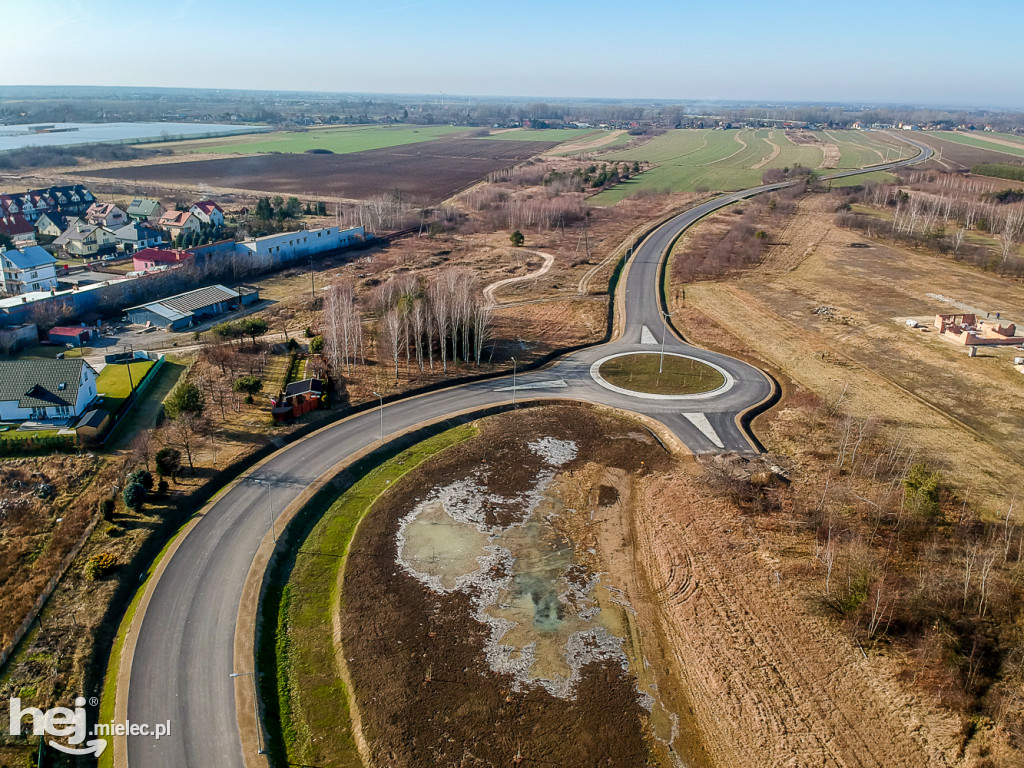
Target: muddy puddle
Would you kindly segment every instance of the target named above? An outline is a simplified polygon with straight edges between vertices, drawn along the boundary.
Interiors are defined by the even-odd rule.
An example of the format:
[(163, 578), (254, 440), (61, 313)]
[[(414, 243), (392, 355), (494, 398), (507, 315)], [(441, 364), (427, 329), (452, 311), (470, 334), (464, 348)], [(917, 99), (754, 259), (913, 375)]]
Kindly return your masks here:
[[(372, 741), (388, 745), (396, 765), (426, 765), (403, 757), (410, 742), (431, 742), (435, 764), (495, 765), (526, 764), (702, 767), (706, 761), (675, 685), (660, 676), (664, 665), (656, 632), (645, 630), (643, 591), (636, 578), (626, 506), (634, 479), (665, 458), (658, 443), (629, 425), (582, 409), (553, 407), (517, 414), (517, 436), (506, 433), (482, 421), (482, 435), (448, 455), (386, 495), (389, 525), (377, 524), (364, 551), (378, 571), (387, 566), (379, 560), (389, 552), (391, 569), (373, 589), (382, 604), (373, 609), (369, 595), (346, 599), (349, 614), (370, 623), (381, 638), (374, 644), (353, 630), (350, 662), (358, 671), (362, 647), (386, 667), (412, 681), (413, 690), (399, 694), (380, 675), (364, 670), (353, 674)], [(422, 707), (416, 722), (395, 725), (416, 700)], [(402, 696), (406, 704), (396, 708), (386, 696)], [(347, 573), (345, 591), (352, 589), (353, 573)], [(387, 626), (389, 611), (396, 611), (394, 625)]]

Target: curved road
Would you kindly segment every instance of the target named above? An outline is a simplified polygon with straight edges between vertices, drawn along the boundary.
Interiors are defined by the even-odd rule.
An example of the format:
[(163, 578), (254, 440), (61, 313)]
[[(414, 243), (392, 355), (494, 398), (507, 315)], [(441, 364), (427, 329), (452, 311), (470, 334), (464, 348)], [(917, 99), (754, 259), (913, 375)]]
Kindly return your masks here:
[[(133, 723), (172, 723), (171, 736), (158, 740), (144, 736), (127, 738), (127, 763), (133, 768), (245, 768), (235, 708), (235, 685), (250, 685), (249, 679), (232, 679), (236, 622), (242, 592), (253, 558), (268, 531), (270, 509), (283, 510), (308, 486), (342, 459), (378, 442), (381, 412), (375, 408), (340, 422), (282, 450), (219, 498), (167, 559), (143, 615), (131, 663), (130, 689), (117, 692), (127, 698), (127, 719)], [(681, 232), (708, 213), (742, 199), (788, 185), (784, 183), (758, 187), (723, 196), (676, 216), (653, 232), (634, 253), (620, 299), (624, 320), (620, 337), (610, 343), (576, 352), (543, 369), (516, 377), (518, 399), (573, 399), (605, 404), (640, 413), (660, 421), (694, 452), (755, 450), (737, 422), (739, 413), (767, 399), (773, 386), (762, 372), (736, 359), (691, 346), (675, 336), (663, 320), (658, 288), (659, 270), (668, 247)], [(717, 366), (732, 380), (728, 388), (708, 396), (686, 399), (643, 399), (604, 388), (590, 375), (593, 364), (608, 355), (638, 351), (657, 352), (663, 342), (666, 352), (689, 355)], [(511, 377), (471, 383), (388, 404), (383, 409), (385, 437), (427, 421), (513, 399)], [(921, 155), (867, 170), (882, 170), (925, 160), (932, 154), (929, 148), (905, 138), (921, 150)], [(831, 178), (866, 172), (835, 173)]]

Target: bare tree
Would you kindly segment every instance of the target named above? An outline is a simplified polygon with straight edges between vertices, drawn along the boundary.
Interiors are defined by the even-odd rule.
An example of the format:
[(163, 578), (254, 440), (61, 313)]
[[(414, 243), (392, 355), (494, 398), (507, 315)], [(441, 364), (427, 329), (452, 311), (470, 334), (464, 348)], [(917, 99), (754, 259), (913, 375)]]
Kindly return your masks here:
[(207, 424), (203, 417), (196, 414), (185, 412), (170, 422), (168, 429), (171, 444), (184, 452), (188, 461), (190, 470), (194, 470), (194, 455), (201, 443), (205, 434)]

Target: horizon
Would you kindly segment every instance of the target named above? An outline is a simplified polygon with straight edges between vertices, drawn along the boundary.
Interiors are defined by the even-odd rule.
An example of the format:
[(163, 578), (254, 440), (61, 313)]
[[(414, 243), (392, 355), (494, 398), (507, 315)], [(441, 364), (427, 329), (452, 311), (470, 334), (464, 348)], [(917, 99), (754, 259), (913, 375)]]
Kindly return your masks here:
[[(184, 0), (161, 17), (132, 17), (113, 0), (51, 0), (47, 41), (58, 49), (72, 49), (84, 37), (115, 35), (119, 45), (90, 51), (91, 63), (70, 77), (62, 56), (39, 56), (38, 9), (15, 7), (7, 11), (11, 35), (0, 60), (12, 85), (31, 87), (149, 87), (340, 94), (457, 95), (468, 98), (574, 99), (836, 104), (945, 105), (947, 109), (1024, 110), (1024, 86), (1003, 62), (1015, 61), (1024, 9), (1007, 0), (993, 0), (983, 18), (966, 17), (959, 7), (910, 2), (894, 7), (879, 0), (866, 0), (855, 12), (805, 1), (783, 15), (750, 0), (738, 0), (727, 8), (684, 8), (657, 0), (630, 9), (636, 28), (620, 23), (625, 10), (573, 1), (551, 8), (532, 0), (510, 8), (473, 6), (464, 0), (395, 1), (369, 11), (312, 0), (300, 12), (283, 17), (271, 0), (228, 0), (212, 8)], [(124, 65), (152, 56), (155, 37), (172, 40), (183, 66), (153, 68)], [(386, 16), (388, 27), (378, 32), (374, 26)], [(556, 91), (563, 96), (529, 96)], [(97, 72), (109, 73), (97, 85)]]

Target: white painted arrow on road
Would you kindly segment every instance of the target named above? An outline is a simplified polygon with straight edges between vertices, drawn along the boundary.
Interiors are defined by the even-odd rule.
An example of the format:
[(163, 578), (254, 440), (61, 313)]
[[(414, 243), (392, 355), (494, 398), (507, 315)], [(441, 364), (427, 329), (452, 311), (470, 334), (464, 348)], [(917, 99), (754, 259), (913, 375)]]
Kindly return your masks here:
[[(515, 389), (518, 390), (553, 388), (563, 388), (568, 386), (566, 382), (561, 379), (546, 381), (532, 382), (521, 384), (517, 384)], [(508, 386), (495, 389), (494, 391), (511, 391), (514, 387)]]
[(682, 415), (713, 443), (717, 448), (724, 448), (724, 445), (704, 413), (682, 413)]

